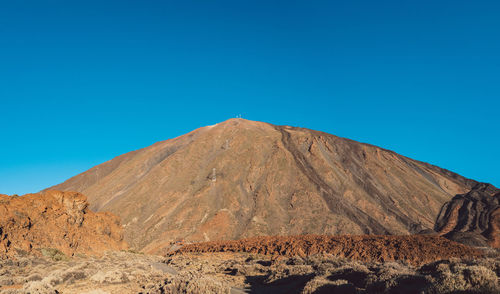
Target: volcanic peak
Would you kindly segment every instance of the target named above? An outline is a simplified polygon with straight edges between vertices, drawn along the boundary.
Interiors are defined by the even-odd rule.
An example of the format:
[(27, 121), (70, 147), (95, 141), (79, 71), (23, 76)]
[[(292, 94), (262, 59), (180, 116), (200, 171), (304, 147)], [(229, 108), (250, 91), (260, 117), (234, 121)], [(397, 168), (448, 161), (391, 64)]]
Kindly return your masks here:
[(160, 142), (145, 148), (127, 153), (95, 167), (54, 187), (61, 190), (78, 191), (88, 195), (92, 209), (110, 211), (120, 216), (125, 226), (125, 238), (133, 247), (155, 253), (177, 240), (200, 241), (241, 238), (263, 235), (334, 234), (406, 234), (432, 228), (442, 205), (457, 194), (466, 193), (477, 183), (452, 172), (399, 155), (391, 151), (317, 131), (287, 126), (282, 126), (236, 118), (210, 126), (200, 128), (180, 137)]

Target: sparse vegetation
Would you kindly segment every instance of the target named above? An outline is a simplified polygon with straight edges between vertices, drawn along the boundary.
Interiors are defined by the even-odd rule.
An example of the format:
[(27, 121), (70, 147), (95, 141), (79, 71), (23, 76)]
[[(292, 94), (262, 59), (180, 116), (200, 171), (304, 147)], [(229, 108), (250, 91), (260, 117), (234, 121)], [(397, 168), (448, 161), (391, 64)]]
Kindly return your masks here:
[(500, 261), (499, 257), (470, 260), (453, 259), (438, 261), (419, 266), (413, 266), (404, 262), (368, 262), (356, 261), (327, 254), (318, 254), (305, 257), (277, 257), (244, 253), (195, 253), (163, 257), (125, 252), (110, 252), (101, 257), (77, 257), (57, 260), (61, 253), (47, 247), (42, 258), (30, 255), (16, 257), (16, 260), (0, 260), (0, 293), (77, 293), (95, 291), (114, 293), (254, 293), (352, 293), (499, 293), (500, 289), (498, 283)]
[(67, 260), (68, 258), (64, 253), (57, 249), (53, 248), (41, 248), (40, 251), (42, 255), (51, 259), (54, 261), (58, 261)]
[(122, 251), (134, 254), (144, 254), (143, 252), (133, 249), (129, 249), (127, 250), (122, 250)]

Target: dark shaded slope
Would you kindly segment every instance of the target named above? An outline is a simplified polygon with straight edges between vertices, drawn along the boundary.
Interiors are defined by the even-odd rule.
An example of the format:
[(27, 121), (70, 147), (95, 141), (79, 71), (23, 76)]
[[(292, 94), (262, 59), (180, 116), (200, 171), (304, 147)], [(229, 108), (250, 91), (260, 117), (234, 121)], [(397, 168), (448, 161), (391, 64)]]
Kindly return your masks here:
[(465, 194), (456, 195), (452, 200), (444, 204), (438, 217), (435, 226), (435, 230), (446, 237), (450, 239), (474, 246), (485, 246), (489, 245), (493, 247), (500, 248), (500, 190), (489, 184), (478, 184), (472, 190)]

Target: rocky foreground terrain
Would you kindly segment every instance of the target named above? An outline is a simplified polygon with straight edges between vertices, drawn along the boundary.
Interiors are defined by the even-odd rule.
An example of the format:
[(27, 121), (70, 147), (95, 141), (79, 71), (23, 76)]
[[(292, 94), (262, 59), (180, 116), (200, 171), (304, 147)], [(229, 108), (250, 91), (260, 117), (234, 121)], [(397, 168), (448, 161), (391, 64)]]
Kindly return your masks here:
[(284, 237), (256, 237), (242, 240), (205, 242), (192, 244), (177, 242), (177, 249), (160, 256), (146, 254), (125, 250), (126, 246), (123, 242), (119, 222), (112, 215), (88, 212), (85, 198), (82, 194), (52, 191), (20, 197), (3, 197), (1, 221), (3, 252), (0, 261), (0, 292), (24, 294), (87, 293), (228, 293), (232, 294), (255, 293), (499, 293), (500, 259), (495, 249), (475, 249), (434, 235), (394, 236), (341, 236), (307, 235)]
[[(0, 195), (0, 293), (230, 293), (234, 294), (255, 293), (499, 293), (500, 260), (496, 249), (488, 247), (474, 248), (448, 240), (436, 234), (388, 236), (366, 235), (346, 235), (342, 236), (310, 235), (259, 237), (236, 240), (193, 243), (178, 241), (163, 256), (149, 255), (128, 250), (123, 238), (123, 230), (118, 218), (110, 213), (94, 213), (88, 209), (87, 197), (75, 192), (49, 191), (20, 197)], [(470, 192), (454, 199), (443, 207), (443, 212), (454, 211), (455, 207), (470, 207), (478, 215), (494, 216), (490, 205), (470, 205), (464, 199), (459, 206), (453, 203), (463, 198), (490, 201), (482, 199), (481, 193)], [(444, 225), (453, 232), (464, 217), (460, 216), (464, 209), (460, 208), (458, 217), (454, 218), (452, 213), (441, 219), (456, 226)], [(467, 220), (468, 228), (485, 227)]]
[(168, 257), (153, 256), (127, 252), (109, 252), (101, 257), (93, 257), (80, 255), (70, 258), (54, 259), (50, 254), (43, 257), (23, 256), (0, 261), (0, 292), (5, 293), (39, 293), (43, 294), (64, 293), (125, 293), (223, 293), (234, 294), (253, 293), (286, 294), (303, 293), (499, 293), (500, 258), (480, 258), (472, 260), (453, 259), (437, 261), (417, 266), (413, 266), (403, 261), (377, 263), (340, 258), (330, 254), (318, 254), (302, 257), (284, 257), (246, 253), (197, 253), (175, 254)]

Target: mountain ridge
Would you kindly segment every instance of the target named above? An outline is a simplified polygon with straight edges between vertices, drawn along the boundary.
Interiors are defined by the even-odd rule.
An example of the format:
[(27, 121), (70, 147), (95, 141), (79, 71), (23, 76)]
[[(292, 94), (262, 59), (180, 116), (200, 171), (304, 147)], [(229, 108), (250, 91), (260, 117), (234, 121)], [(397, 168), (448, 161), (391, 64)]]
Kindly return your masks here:
[[(365, 142), (356, 141), (356, 140), (331, 134), (323, 131), (314, 130), (306, 128), (286, 125), (274, 125), (270, 123), (258, 121), (259, 123), (266, 124), (277, 127), (297, 129), (300, 130), (306, 130), (316, 132), (325, 135), (334, 136), (340, 139), (379, 149), (420, 163), (434, 169), (440, 170), (442, 172), (447, 174), (451, 177), (457, 177), (469, 182), (472, 187), (479, 182), (461, 175), (448, 169), (440, 167), (439, 166), (425, 161), (413, 159), (413, 158), (400, 154), (393, 150), (385, 148)], [(123, 158), (136, 153), (146, 148), (161, 144), (167, 141), (178, 139), (182, 137), (191, 135), (193, 133), (203, 129), (213, 127), (217, 125), (235, 120), (249, 121), (249, 120), (238, 118), (232, 118), (222, 122), (201, 127), (187, 133), (172, 138), (159, 141), (148, 146), (133, 150), (114, 157), (100, 164), (89, 169), (64, 181), (63, 184), (83, 174), (95, 169), (96, 167), (101, 166), (116, 160), (123, 160)], [(41, 192), (49, 190), (62, 184), (61, 183), (42, 190)]]
[(82, 192), (88, 196), (92, 209), (111, 211), (121, 216), (126, 226), (125, 235), (128, 242), (141, 249), (155, 251), (181, 239), (200, 241), (246, 237), (258, 235), (312, 233), (364, 233), (393, 234), (414, 232), (423, 229), (431, 229), (442, 205), (455, 195), (468, 192), (477, 182), (431, 164), (414, 160), (387, 149), (318, 131), (298, 127), (280, 126), (241, 119), (232, 119), (212, 126), (203, 127), (172, 139), (158, 142), (150, 146), (125, 153), (51, 188)]

